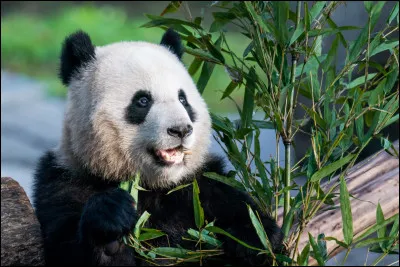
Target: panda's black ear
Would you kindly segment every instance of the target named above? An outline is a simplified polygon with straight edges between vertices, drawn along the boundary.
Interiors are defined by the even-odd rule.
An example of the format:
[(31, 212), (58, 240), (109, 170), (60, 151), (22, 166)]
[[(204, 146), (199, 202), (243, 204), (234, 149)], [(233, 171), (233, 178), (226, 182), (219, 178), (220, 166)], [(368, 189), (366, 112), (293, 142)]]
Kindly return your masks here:
[(78, 31), (65, 38), (62, 48), (61, 57), (61, 63), (59, 75), (62, 81), (65, 85), (69, 84), (73, 75), (85, 64), (95, 58), (95, 49), (88, 34), (82, 31)]
[(160, 43), (162, 45), (166, 47), (180, 59), (181, 59), (183, 52), (184, 51), (181, 39), (178, 33), (177, 33), (171, 28), (169, 28), (164, 34)]

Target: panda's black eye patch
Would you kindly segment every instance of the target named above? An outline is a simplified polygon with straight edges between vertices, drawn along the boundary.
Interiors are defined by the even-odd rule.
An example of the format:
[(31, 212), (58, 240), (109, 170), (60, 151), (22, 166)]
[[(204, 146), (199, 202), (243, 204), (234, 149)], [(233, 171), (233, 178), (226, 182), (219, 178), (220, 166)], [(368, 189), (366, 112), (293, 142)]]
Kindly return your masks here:
[(178, 98), (179, 100), (182, 104), (186, 110), (189, 116), (191, 121), (194, 123), (197, 117), (197, 116), (195, 112), (187, 100), (187, 98), (185, 93), (181, 88), (178, 93)]
[(147, 91), (141, 90), (137, 92), (136, 92), (134, 96), (132, 98), (130, 105), (127, 107), (126, 112), (126, 120), (131, 123), (134, 124), (140, 124), (144, 122), (147, 115), (153, 103), (153, 100), (151, 94)]

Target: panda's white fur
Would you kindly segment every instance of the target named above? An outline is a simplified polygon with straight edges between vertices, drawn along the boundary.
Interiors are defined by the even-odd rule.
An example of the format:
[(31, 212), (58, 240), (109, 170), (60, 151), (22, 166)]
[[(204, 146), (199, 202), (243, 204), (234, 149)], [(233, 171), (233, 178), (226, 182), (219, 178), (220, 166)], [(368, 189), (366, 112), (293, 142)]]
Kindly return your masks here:
[[(211, 122), (207, 107), (185, 67), (176, 55), (163, 46), (145, 42), (135, 42), (121, 42), (95, 48), (95, 59), (80, 69), (79, 74), (72, 77), (69, 83), (67, 104), (61, 144), (56, 151), (58, 160), (61, 165), (73, 170), (83, 166), (107, 179), (125, 180), (139, 171), (143, 183), (149, 187), (166, 187), (175, 184), (192, 173), (204, 163), (210, 141)], [(185, 139), (182, 145), (192, 153), (185, 155), (184, 164), (169, 166), (162, 166), (155, 164), (153, 157), (148, 153), (147, 148), (166, 149), (180, 145), (179, 140), (167, 134), (167, 128), (177, 123), (188, 124), (193, 127), (193, 133)], [(154, 102), (142, 125), (130, 124), (125, 118), (125, 111), (137, 90), (149, 90), (154, 98)], [(189, 102), (196, 114), (196, 120), (192, 123), (188, 114), (178, 98), (178, 92), (182, 88)]]

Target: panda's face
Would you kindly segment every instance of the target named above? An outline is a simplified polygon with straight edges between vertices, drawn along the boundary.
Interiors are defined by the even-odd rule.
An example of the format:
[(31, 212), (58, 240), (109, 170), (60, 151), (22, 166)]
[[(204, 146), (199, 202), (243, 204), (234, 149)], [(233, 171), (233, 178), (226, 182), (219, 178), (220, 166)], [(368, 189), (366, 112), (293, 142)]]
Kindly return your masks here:
[(96, 48), (92, 59), (81, 66), (78, 72), (68, 80), (69, 90), (69, 109), (67, 113), (64, 134), (65, 143), (70, 143), (69, 153), (91, 170), (110, 178), (123, 180), (139, 171), (143, 182), (150, 187), (163, 187), (175, 184), (195, 171), (204, 161), (210, 141), (210, 119), (207, 107), (186, 69), (179, 59), (179, 53), (174, 54), (174, 43), (169, 51), (165, 46), (141, 42), (122, 42)]

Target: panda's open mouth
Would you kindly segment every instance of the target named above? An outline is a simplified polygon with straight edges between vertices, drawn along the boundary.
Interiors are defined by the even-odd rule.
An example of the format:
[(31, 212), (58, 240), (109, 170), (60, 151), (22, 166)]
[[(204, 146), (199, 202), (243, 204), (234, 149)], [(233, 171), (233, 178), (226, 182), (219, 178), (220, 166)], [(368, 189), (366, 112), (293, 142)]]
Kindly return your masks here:
[(162, 150), (164, 149), (154, 150), (154, 156), (155, 154), (157, 161), (166, 165), (175, 165), (183, 163), (184, 155), (182, 146), (178, 146), (178, 147)]

